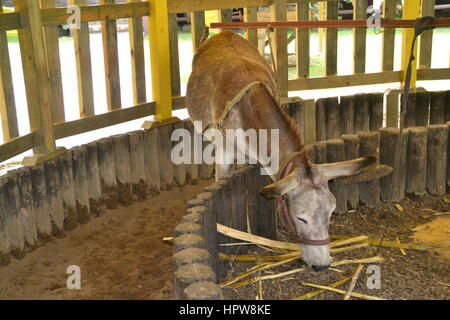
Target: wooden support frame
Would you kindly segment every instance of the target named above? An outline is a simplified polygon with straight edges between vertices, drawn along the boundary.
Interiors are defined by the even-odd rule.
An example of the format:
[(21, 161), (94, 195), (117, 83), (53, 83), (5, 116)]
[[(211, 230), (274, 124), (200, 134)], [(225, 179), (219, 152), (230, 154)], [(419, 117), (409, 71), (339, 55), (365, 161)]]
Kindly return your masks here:
[[(337, 47), (338, 43), (338, 30), (335, 28), (327, 28), (325, 31), (325, 74), (328, 76), (337, 75), (337, 55), (338, 51)], [(326, 16), (327, 20), (338, 20), (338, 2), (325, 2), (326, 12)]]
[[(310, 69), (310, 29), (296, 29), (296, 54), (297, 62), (296, 60), (297, 70), (297, 74), (298, 78), (308, 78)], [(297, 21), (309, 21), (309, 0), (304, 0), (298, 2), (296, 6), (297, 14)]]
[[(275, 29), (274, 33), (272, 37), (272, 45), (273, 51), (274, 61), (276, 68), (277, 75), (277, 79), (279, 91), (281, 97), (286, 97), (288, 94), (288, 65), (287, 42), (287, 30), (279, 29)], [(275, 0), (273, 4), (270, 8), (271, 20), (274, 21), (287, 21), (287, 0)]]
[(169, 30), (170, 52), (170, 56), (171, 78), (171, 96), (181, 96), (181, 86), (180, 69), (179, 60), (178, 37), (178, 27), (177, 18), (176, 14), (169, 14)]
[[(392, 71), (394, 66), (394, 60), (395, 38), (395, 29), (387, 28), (383, 29), (382, 42), (382, 71)], [(384, 0), (383, 11), (383, 19), (395, 19), (396, 15), (396, 0)]]
[[(257, 13), (258, 15), (258, 7), (246, 7), (248, 8), (244, 8), (244, 21), (247, 22), (257, 22), (258, 18)], [(258, 30), (254, 29), (247, 29), (245, 35), (246, 39), (251, 43), (257, 48), (258, 48)]]
[[(404, 28), (402, 31), (402, 58), (401, 62), (402, 78), (402, 87), (406, 79), (406, 74), (410, 56), (412, 43), (414, 36), (414, 29), (410, 29)], [(403, 19), (416, 19), (420, 17), (420, 8), (421, 0), (409, 0), (404, 2), (403, 11)], [(415, 59), (412, 63), (412, 69), (410, 87), (415, 89), (417, 78), (417, 62)], [(413, 53), (416, 58), (417, 56), (417, 43), (416, 41)]]
[[(428, 30), (423, 32), (419, 39), (419, 51), (418, 62), (419, 68), (430, 68), (431, 66), (432, 51), (433, 41), (433, 30)], [(422, 1), (421, 8), (421, 17), (428, 16), (435, 16), (435, 0), (428, 0)]]
[[(354, 62), (353, 69), (354, 73), (365, 73), (366, 67), (366, 46), (367, 30), (364, 28), (353, 28), (353, 44), (354, 42), (353, 61)], [(366, 0), (356, 0), (355, 3), (354, 15), (354, 19), (357, 20), (367, 19), (367, 10), (368, 4)]]

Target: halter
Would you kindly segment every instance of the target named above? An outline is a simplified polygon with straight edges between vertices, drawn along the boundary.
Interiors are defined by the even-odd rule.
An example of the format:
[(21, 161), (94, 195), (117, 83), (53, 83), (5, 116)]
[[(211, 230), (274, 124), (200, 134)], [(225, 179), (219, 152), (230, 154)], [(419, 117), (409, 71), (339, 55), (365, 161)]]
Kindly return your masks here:
[[(281, 198), (278, 200), (278, 204), (283, 208), (284, 217), (288, 225), (288, 229), (294, 234), (299, 237), (299, 243), (307, 245), (316, 246), (328, 245), (330, 243), (330, 239), (329, 235), (326, 239), (320, 240), (316, 240), (307, 238), (297, 232), (291, 217), (288, 206), (285, 199)], [(280, 166), (279, 170), (277, 174), (277, 181), (287, 176), (291, 172), (293, 165), (293, 160), (303, 152), (294, 152), (287, 156), (282, 162)]]

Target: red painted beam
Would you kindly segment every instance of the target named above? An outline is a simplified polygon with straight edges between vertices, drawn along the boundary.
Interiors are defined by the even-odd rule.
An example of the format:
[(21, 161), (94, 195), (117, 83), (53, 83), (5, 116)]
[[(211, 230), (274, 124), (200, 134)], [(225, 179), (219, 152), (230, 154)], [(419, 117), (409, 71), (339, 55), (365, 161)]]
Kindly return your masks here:
[[(294, 21), (272, 22), (239, 22), (217, 23), (211, 23), (211, 28), (230, 29), (249, 29), (253, 28), (260, 29), (264, 29), (270, 26), (276, 29), (308, 28), (368, 28), (373, 26), (368, 26), (368, 20), (328, 20), (326, 21)], [(383, 28), (414, 28), (415, 20), (395, 20), (381, 19), (381, 24), (379, 25)], [(430, 21), (429, 26), (440, 27), (446, 27), (450, 26), (450, 18), (444, 18), (436, 19), (436, 18)]]

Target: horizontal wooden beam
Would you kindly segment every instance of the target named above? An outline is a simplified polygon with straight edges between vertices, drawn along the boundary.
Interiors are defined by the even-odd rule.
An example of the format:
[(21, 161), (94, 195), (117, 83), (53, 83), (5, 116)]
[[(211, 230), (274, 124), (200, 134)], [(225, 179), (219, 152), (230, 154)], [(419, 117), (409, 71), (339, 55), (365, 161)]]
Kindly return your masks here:
[(417, 72), (417, 80), (445, 80), (450, 79), (450, 68), (439, 68), (437, 69), (418, 69)]
[(311, 90), (333, 88), (353, 86), (367, 85), (388, 83), (401, 82), (401, 75), (400, 71), (388, 71), (384, 72), (363, 74), (357, 74), (341, 76), (334, 76), (311, 78), (289, 80), (288, 87), (289, 91), (307, 90)]
[(60, 139), (68, 137), (111, 126), (125, 122), (134, 120), (153, 115), (155, 114), (155, 106), (153, 102), (149, 103), (146, 103), (129, 108), (119, 109), (98, 115), (86, 117), (73, 121), (61, 123), (54, 126), (56, 139)]
[[(112, 20), (137, 17), (148, 16), (150, 11), (148, 2), (134, 2), (132, 3), (127, 3), (115, 4), (117, 3), (98, 5), (80, 6), (81, 22), (85, 22), (100, 21), (108, 19)], [(67, 13), (67, 8), (50, 8), (50, 9), (41, 9), (42, 20), (42, 24), (46, 26), (66, 24), (70, 14)]]
[(18, 137), (13, 139), (9, 141), (4, 144), (0, 145), (0, 163), (15, 156), (27, 151), (32, 148), (35, 144), (35, 139), (37, 135), (35, 131), (28, 134), (20, 137)]
[(270, 6), (273, 2), (273, 0), (223, 0), (219, 1), (215, 0), (168, 0), (168, 7), (169, 13), (177, 13), (190, 12), (210, 10), (217, 10), (235, 8), (251, 7), (264, 6)]
[(22, 27), (21, 18), (21, 14), (17, 12), (14, 12), (10, 13), (1, 13), (0, 16), (0, 31), (14, 30), (23, 28)]

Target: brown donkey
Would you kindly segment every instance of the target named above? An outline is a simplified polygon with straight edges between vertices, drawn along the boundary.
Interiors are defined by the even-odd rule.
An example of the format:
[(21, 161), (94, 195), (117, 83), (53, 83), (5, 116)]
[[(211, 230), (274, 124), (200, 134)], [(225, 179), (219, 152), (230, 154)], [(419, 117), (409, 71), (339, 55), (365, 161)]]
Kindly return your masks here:
[[(271, 141), (262, 142), (258, 136), (256, 146), (237, 143), (237, 154), (244, 154), (250, 159), (257, 160), (264, 168), (268, 164), (261, 160), (256, 148), (261, 147), (261, 143), (266, 143), (270, 154), (277, 154), (281, 162), (278, 171), (270, 174), (274, 182), (260, 190), (264, 196), (271, 199), (282, 199), (288, 221), (300, 238), (300, 246), (302, 250), (302, 258), (311, 269), (318, 271), (326, 269), (331, 263), (328, 232), (330, 217), (335, 208), (336, 200), (328, 187), (328, 180), (341, 176), (353, 175), (376, 161), (375, 157), (365, 157), (349, 161), (319, 165), (310, 163), (296, 124), (281, 108), (275, 76), (270, 66), (254, 47), (239, 35), (229, 31), (225, 31), (203, 42), (193, 60), (192, 71), (187, 87), (186, 104), (192, 121), (202, 121), (202, 127), (197, 126), (198, 131), (203, 131), (212, 125), (223, 132), (228, 129), (239, 130), (278, 130), (278, 148), (273, 151)], [(223, 147), (226, 143), (218, 144), (213, 141), (216, 145), (216, 156), (220, 155), (226, 160), (216, 165), (216, 180), (228, 173), (235, 158), (234, 148), (231, 153)]]

